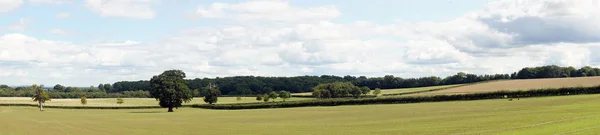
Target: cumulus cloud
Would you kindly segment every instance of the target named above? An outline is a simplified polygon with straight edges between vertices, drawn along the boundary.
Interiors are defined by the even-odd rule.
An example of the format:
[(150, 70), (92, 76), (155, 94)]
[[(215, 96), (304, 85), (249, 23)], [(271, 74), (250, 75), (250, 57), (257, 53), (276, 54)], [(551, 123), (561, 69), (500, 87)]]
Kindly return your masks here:
[(307, 8), (301, 8), (295, 7), (289, 4), (289, 1), (285, 0), (256, 0), (252, 1), (230, 4), (232, 3), (214, 3), (210, 5), (200, 5), (196, 11), (196, 15), (203, 18), (216, 19), (227, 19), (243, 21), (254, 20), (286, 21), (303, 21), (326, 20), (339, 17), (341, 14), (335, 6), (327, 6)]
[[(382, 76), (388, 74), (405, 77), (445, 76), (461, 72), (482, 74), (514, 72), (523, 67), (553, 64), (564, 66), (600, 65), (600, 46), (597, 20), (600, 6), (593, 0), (571, 1), (519, 0), (513, 1), (503, 0), (492, 2), (482, 10), (470, 13), (447, 22), (411, 22), (401, 21), (391, 24), (380, 24), (375, 22), (361, 21), (345, 23), (336, 23), (335, 19), (343, 15), (334, 5), (327, 5), (308, 7), (298, 7), (285, 0), (255, 0), (257, 1), (223, 3), (221, 2), (198, 6), (194, 13), (196, 18), (208, 20), (225, 20), (227, 24), (198, 27), (185, 28), (153, 42), (142, 42), (133, 40), (96, 42), (76, 44), (68, 42), (54, 41), (39, 39), (20, 34), (8, 34), (0, 37), (0, 44), (8, 44), (0, 47), (0, 63), (8, 72), (0, 75), (26, 77), (43, 74), (61, 81), (76, 80), (65, 84), (93, 84), (123, 80), (135, 80), (146, 79), (167, 69), (183, 69), (190, 78), (244, 75), (277, 76), (316, 75), (351, 75)], [(87, 0), (86, 5), (92, 10), (104, 16), (124, 17), (144, 19), (153, 18), (150, 0), (99, 1)], [(54, 34), (66, 33), (57, 29)], [(138, 6), (132, 3), (145, 3)]]
[(92, 11), (102, 16), (111, 17), (120, 17), (138, 19), (149, 19), (154, 18), (156, 13), (152, 8), (152, 5), (158, 1), (156, 0), (85, 0), (85, 6)]

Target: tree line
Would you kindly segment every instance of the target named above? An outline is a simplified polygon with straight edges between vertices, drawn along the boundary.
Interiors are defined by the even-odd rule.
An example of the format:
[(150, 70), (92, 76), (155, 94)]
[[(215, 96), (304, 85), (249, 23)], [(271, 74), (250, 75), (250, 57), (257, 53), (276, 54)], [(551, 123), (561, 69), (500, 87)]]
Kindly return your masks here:
[[(268, 94), (274, 91), (276, 92), (284, 90), (293, 93), (312, 92), (312, 88), (320, 84), (338, 82), (349, 82), (359, 87), (367, 87), (370, 89), (382, 88), (381, 89), (406, 88), (459, 84), (496, 80), (515, 79), (550, 78), (573, 77), (596, 76), (600, 75), (600, 69), (587, 66), (577, 69), (573, 67), (562, 67), (554, 65), (531, 67), (526, 67), (516, 72), (509, 74), (497, 74), (479, 75), (460, 72), (456, 74), (442, 78), (435, 76), (415, 78), (404, 78), (391, 75), (386, 75), (382, 77), (350, 76), (336, 76), (332, 75), (310, 76), (282, 77), (244, 76), (205, 78), (184, 79), (187, 87), (194, 91), (201, 91), (210, 84), (215, 84), (223, 95), (247, 95)], [(104, 96), (105, 92), (107, 97), (112, 97), (111, 93), (119, 93), (124, 94), (125, 91), (149, 91), (151, 87), (149, 80), (140, 80), (138, 81), (121, 81), (110, 84), (106, 83), (88, 88), (66, 87), (58, 84), (51, 89), (54, 90), (67, 93), (71, 93), (79, 91), (86, 91), (89, 93), (96, 93), (100, 97)], [(196, 92), (193, 96), (204, 96)], [(25, 87), (18, 87), (14, 89), (17, 91)], [(59, 94), (68, 97), (72, 97), (68, 94)], [(147, 97), (150, 94), (142, 94)]]

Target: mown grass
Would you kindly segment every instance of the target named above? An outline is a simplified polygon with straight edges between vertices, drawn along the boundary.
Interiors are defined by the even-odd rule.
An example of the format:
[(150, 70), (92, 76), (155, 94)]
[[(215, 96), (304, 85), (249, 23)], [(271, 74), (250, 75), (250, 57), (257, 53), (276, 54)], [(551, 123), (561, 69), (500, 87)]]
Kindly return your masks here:
[[(51, 101), (47, 101), (44, 105), (49, 106), (158, 106), (158, 101), (152, 98), (123, 98), (125, 103), (121, 104), (117, 104), (116, 98), (100, 98), (94, 99), (88, 98), (87, 101), (88, 101), (86, 105), (81, 105), (80, 99), (52, 99)], [(33, 104), (37, 105), (37, 102), (32, 101), (31, 98), (25, 97), (0, 97), (0, 104)], [(245, 103), (264, 102), (262, 101), (257, 101), (255, 97), (242, 97), (242, 101), (237, 101), (236, 97), (219, 97), (217, 104)], [(184, 105), (201, 104), (208, 104), (203, 101), (202, 97), (195, 97), (192, 101), (184, 104)], [(290, 98), (285, 101), (291, 101), (310, 100), (313, 98)], [(281, 102), (283, 100), (279, 98), (274, 100), (277, 102)], [(268, 101), (271, 102), (272, 100)]]
[(314, 107), (244, 110), (212, 110), (188, 108), (181, 108), (172, 113), (167, 113), (165, 109), (126, 109), (118, 110), (54, 109), (50, 108), (41, 113), (35, 107), (0, 107), (0, 121), (11, 122), (0, 127), (0, 134), (37, 134), (41, 132), (48, 135), (83, 134), (89, 135), (102, 134), (138, 134), (143, 135), (166, 134), (247, 134), (278, 135), (282, 134), (295, 135), (318, 134), (347, 135), (382, 134), (516, 134), (553, 134), (568, 133), (591, 134), (600, 132), (597, 122), (600, 121), (600, 95), (578, 95), (553, 97), (531, 98), (509, 101), (505, 99), (489, 100), (444, 102), (405, 104), (344, 106), (330, 107)]

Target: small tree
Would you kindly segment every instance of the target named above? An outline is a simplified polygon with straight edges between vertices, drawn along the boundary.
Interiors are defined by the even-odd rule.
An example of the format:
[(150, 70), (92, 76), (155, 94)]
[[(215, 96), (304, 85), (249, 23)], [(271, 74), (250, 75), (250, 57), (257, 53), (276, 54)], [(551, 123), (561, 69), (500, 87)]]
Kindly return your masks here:
[(269, 95), (265, 94), (264, 93), (263, 97), (262, 97), (264, 102), (268, 102), (269, 100)]
[(239, 96), (237, 96), (236, 99), (237, 101), (241, 101), (243, 99)]
[(351, 93), (352, 97), (357, 98), (359, 98), (362, 93), (361, 89), (357, 87), (352, 88), (350, 91), (350, 95)]
[(123, 99), (119, 97), (118, 99), (117, 97), (117, 104), (121, 104), (124, 103)]
[(381, 93), (381, 89), (380, 88), (376, 88), (373, 92), (374, 95), (377, 96)]
[(368, 87), (364, 86), (360, 88), (362, 94), (366, 95), (370, 93), (371, 89)]
[(42, 89), (43, 85), (39, 86), (35, 84), (30, 87), (34, 90), (35, 90), (36, 94), (35, 93), (32, 97), (33, 101), (37, 101), (39, 105), (40, 111), (43, 111), (43, 104), (47, 101), (51, 101), (51, 99), (50, 97), (45, 90)]
[(289, 92), (285, 91), (280, 91), (279, 96), (282, 100), (283, 98), (284, 103), (285, 101), (285, 100), (291, 97), (291, 94)]
[(277, 94), (277, 93), (273, 91), (274, 92), (272, 92), (267, 96), (272, 99), (273, 99), (273, 102), (275, 102), (275, 99), (278, 98), (279, 94)]
[(203, 90), (202, 94), (204, 95), (204, 99), (203, 100), (207, 103), (212, 104), (217, 103), (218, 99), (218, 95), (219, 97), (221, 94), (220, 90), (216, 86), (212, 85), (209, 85)]
[(82, 96), (81, 99), (81, 103), (82, 105), (86, 105), (87, 103), (87, 101), (86, 96)]
[(259, 101), (263, 100), (263, 95), (258, 94), (257, 96), (256, 94), (256, 100)]

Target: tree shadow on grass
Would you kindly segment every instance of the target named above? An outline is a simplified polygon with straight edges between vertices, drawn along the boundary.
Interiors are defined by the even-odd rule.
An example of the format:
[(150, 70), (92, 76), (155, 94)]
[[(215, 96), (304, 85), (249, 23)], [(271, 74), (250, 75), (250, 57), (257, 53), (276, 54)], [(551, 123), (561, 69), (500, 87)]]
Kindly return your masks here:
[(133, 112), (127, 112), (130, 113), (168, 113), (165, 111), (135, 111)]

